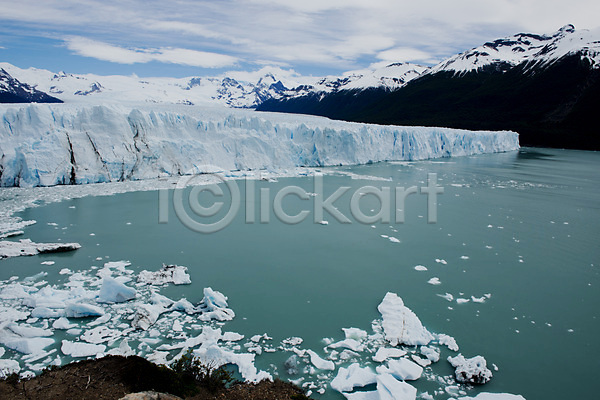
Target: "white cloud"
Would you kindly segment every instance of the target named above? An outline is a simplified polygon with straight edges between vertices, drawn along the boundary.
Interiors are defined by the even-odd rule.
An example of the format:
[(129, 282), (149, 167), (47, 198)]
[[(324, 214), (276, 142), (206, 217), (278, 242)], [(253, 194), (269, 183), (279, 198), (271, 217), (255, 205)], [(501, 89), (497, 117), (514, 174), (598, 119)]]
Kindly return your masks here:
[(95, 58), (100, 60), (124, 64), (145, 63), (153, 61), (209, 68), (219, 68), (233, 65), (239, 60), (231, 56), (221, 54), (178, 48), (155, 48), (141, 49), (137, 48), (129, 49), (82, 37), (76, 36), (64, 38), (67, 48), (77, 54), (82, 56)]
[(409, 47), (398, 47), (392, 49), (386, 50), (378, 53), (377, 58), (382, 60), (387, 63), (398, 62), (430, 62), (433, 58), (431, 54), (427, 52), (417, 49)]
[(426, 2), (389, 0), (178, 0), (170, 3), (163, 0), (19, 0), (3, 7), (0, 17), (0, 30), (9, 23), (31, 34), (93, 38), (95, 53), (90, 54), (90, 44), (77, 40), (68, 43), (78, 54), (120, 62), (145, 62), (149, 59), (165, 62), (175, 61), (191, 65), (210, 66), (230, 65), (238, 59), (257, 65), (274, 64), (300, 69), (312, 66), (331, 68), (338, 71), (361, 68), (378, 61), (404, 61), (433, 62), (496, 38), (520, 32), (551, 33), (567, 23), (573, 23), (579, 29), (600, 27), (600, 2), (595, 0), (498, 0), (493, 2), (477, 0), (431, 0)]

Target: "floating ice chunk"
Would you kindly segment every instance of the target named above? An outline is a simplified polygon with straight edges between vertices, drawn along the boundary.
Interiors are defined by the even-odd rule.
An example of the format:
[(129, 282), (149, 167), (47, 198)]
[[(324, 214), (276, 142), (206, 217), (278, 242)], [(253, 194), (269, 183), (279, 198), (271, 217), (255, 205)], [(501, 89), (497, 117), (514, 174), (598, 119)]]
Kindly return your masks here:
[(133, 328), (138, 328), (144, 330), (146, 330), (156, 322), (158, 318), (165, 310), (160, 304), (156, 304), (152, 305), (148, 304), (143, 304), (137, 307), (137, 308), (131, 324)]
[(432, 364), (432, 361), (426, 358), (423, 358), (417, 355), (414, 354), (410, 356), (412, 360), (419, 365), (424, 368)]
[(187, 273), (187, 267), (184, 266), (170, 265), (163, 264), (163, 267), (158, 271), (153, 272), (144, 270), (139, 273), (138, 278), (138, 282), (154, 285), (161, 285), (169, 283), (173, 283), (176, 285), (187, 284), (191, 284), (190, 276)]
[(483, 297), (478, 298), (474, 296), (471, 296), (471, 300), (475, 303), (485, 303), (486, 299), (487, 299), (486, 296), (481, 296)]
[(55, 263), (55, 261), (45, 261), (41, 262), (41, 265), (54, 265)]
[(136, 298), (136, 290), (121, 283), (111, 277), (104, 277), (97, 301), (100, 303), (119, 303), (127, 301)]
[(456, 300), (457, 304), (464, 304), (469, 302), (470, 300), (471, 299), (461, 298), (457, 298)]
[(93, 321), (87, 323), (87, 327), (91, 327), (99, 325), (104, 324), (110, 320), (112, 316), (110, 313), (108, 313), (101, 316)]
[(65, 316), (71, 318), (76, 318), (95, 317), (104, 315), (104, 310), (100, 307), (85, 303), (68, 303), (65, 309)]
[(390, 374), (377, 375), (377, 391), (380, 400), (416, 400), (417, 389), (405, 382), (399, 381)]
[(69, 341), (64, 339), (62, 342), (61, 350), (63, 354), (68, 355), (75, 358), (78, 357), (85, 357), (94, 356), (105, 352), (107, 346), (99, 344), (93, 344)]
[(356, 387), (362, 387), (376, 383), (376, 374), (368, 367), (361, 368), (359, 363), (353, 363), (348, 368), (340, 367), (336, 376), (330, 383), (331, 388), (339, 392), (346, 392), (351, 391)]
[(114, 348), (108, 351), (107, 354), (112, 355), (119, 355), (127, 357), (128, 356), (135, 355), (135, 351), (129, 346), (128, 341), (127, 339), (123, 339), (120, 344), (118, 348)]
[(232, 320), (235, 316), (234, 311), (228, 308), (227, 297), (217, 291), (213, 290), (209, 287), (204, 289), (204, 296), (199, 306), (202, 313), (199, 317), (200, 320), (205, 321), (213, 320), (224, 321)]
[(35, 243), (28, 239), (22, 239), (18, 242), (8, 241), (0, 241), (0, 259), (5, 258), (21, 256), (30, 256), (38, 254), (49, 253), (67, 252), (78, 249), (82, 246), (77, 243)]
[(170, 354), (168, 351), (154, 351), (153, 353), (147, 356), (146, 356), (148, 360), (156, 364), (160, 364), (164, 365), (168, 364), (168, 360), (167, 359)]
[(22, 337), (46, 337), (54, 335), (51, 330), (28, 326), (20, 325), (13, 323), (7, 326), (13, 332)]
[(447, 263), (447, 261), (443, 259), (435, 259), (436, 264), (437, 263), (440, 263), (444, 265), (448, 264)]
[(238, 366), (238, 369), (244, 380), (251, 382), (258, 382), (266, 379), (272, 381), (272, 376), (268, 373), (264, 371), (258, 371), (254, 364), (255, 354), (245, 353), (234, 353), (221, 348), (213, 343), (212, 345), (208, 346), (203, 345), (201, 348), (194, 351), (194, 355), (198, 357), (201, 362), (207, 365), (211, 365), (215, 368), (228, 364), (234, 364)]
[(34, 354), (42, 352), (47, 347), (51, 345), (55, 342), (54, 339), (45, 337), (23, 337), (15, 333), (8, 329), (2, 329), (0, 332), (0, 343), (13, 350), (26, 354)]
[(353, 340), (361, 341), (367, 338), (368, 334), (366, 331), (358, 328), (354, 328), (350, 327), (352, 328), (342, 328), (347, 339), (355, 339)]
[(450, 302), (452, 302), (454, 300), (454, 296), (450, 293), (446, 293), (443, 295), (439, 294), (436, 296), (438, 296), (445, 299)]
[(340, 360), (345, 361), (350, 360), (354, 358), (356, 358), (360, 356), (359, 354), (351, 350), (347, 349), (344, 349), (339, 355)]
[(423, 368), (415, 363), (407, 359), (401, 358), (403, 359), (395, 359), (389, 361), (387, 367), (382, 365), (377, 367), (376, 370), (378, 374), (389, 374), (400, 380), (416, 380), (420, 378), (423, 372)]
[(456, 400), (527, 400), (523, 396), (505, 393), (491, 393), (483, 392), (474, 397), (460, 397)]
[(19, 311), (13, 308), (7, 308), (0, 306), (0, 329), (9, 324), (15, 321), (25, 320), (30, 314), (29, 312)]
[(404, 344), (412, 346), (429, 344), (434, 338), (422, 324), (418, 317), (409, 308), (405, 307), (401, 298), (395, 293), (388, 292), (381, 303), (378, 307), (383, 319), (382, 326), (384, 331), (385, 339), (394, 346)]
[(121, 334), (119, 331), (111, 329), (105, 326), (99, 326), (92, 329), (85, 331), (83, 335), (81, 335), (81, 340), (89, 343), (96, 344), (103, 343), (121, 336)]
[(378, 391), (356, 391), (358, 392), (347, 393), (343, 393), (344, 396), (349, 400), (380, 400), (379, 394)]
[(435, 285), (440, 285), (441, 283), (440, 279), (437, 277), (433, 277), (427, 281), (428, 284)]
[(284, 345), (293, 346), (297, 346), (303, 343), (303, 339), (299, 337), (291, 337), (283, 340), (282, 339), (282, 344)]
[[(13, 283), (3, 287), (0, 291), (0, 299), (12, 300), (15, 299), (21, 299), (29, 296), (29, 294), (25, 287), (18, 283)], [(26, 288), (30, 290), (32, 288)]]
[(19, 373), (21, 369), (18, 361), (9, 359), (0, 359), (0, 380), (6, 378), (12, 374), (17, 373)]
[(428, 359), (433, 362), (438, 362), (440, 358), (440, 350), (434, 347), (422, 346), (420, 349), (422, 354)]
[(391, 236), (387, 238), (390, 240), (388, 241), (395, 243), (400, 243), (401, 241), (395, 237)]
[(455, 369), (456, 380), (462, 383), (485, 384), (492, 378), (492, 372), (487, 367), (485, 358), (481, 356), (476, 356), (467, 360), (460, 354), (454, 357), (448, 357), (448, 361)]
[(284, 362), (284, 367), (288, 375), (294, 375), (298, 374), (299, 370), (298, 369), (299, 365), (298, 356), (295, 354), (291, 356)]
[(427, 267), (426, 267), (422, 265), (418, 265), (414, 267), (415, 270), (420, 271), (426, 271), (428, 270)]
[(404, 356), (407, 352), (403, 350), (396, 348), (379, 348), (376, 353), (372, 358), (374, 361), (379, 362), (383, 362), (389, 358), (396, 358)]
[(318, 369), (325, 370), (329, 370), (333, 371), (335, 369), (335, 365), (332, 361), (326, 360), (325, 360), (318, 355), (318, 354), (311, 350), (307, 350), (308, 355), (309, 353), (311, 363)]
[(75, 324), (71, 324), (68, 319), (64, 317), (60, 317), (53, 322), (52, 327), (55, 329), (63, 330), (67, 330), (72, 328), (76, 326)]
[(175, 302), (170, 306), (169, 311), (182, 311), (188, 314), (195, 314), (201, 312), (201, 310), (193, 305), (193, 304), (186, 299), (184, 298), (183, 298), (176, 302)]
[(328, 345), (328, 347), (336, 349), (343, 348), (345, 348), (354, 351), (364, 351), (364, 345), (362, 344), (358, 341), (354, 339), (345, 339), (345, 340), (334, 343)]
[(175, 332), (182, 332), (183, 330), (183, 326), (179, 320), (176, 320), (173, 322), (172, 329)]
[(459, 350), (459, 346), (457, 344), (456, 339), (451, 336), (444, 334), (436, 334), (436, 338), (439, 344), (441, 345), (445, 345), (449, 350), (453, 351), (457, 351)]
[(230, 342), (243, 340), (245, 336), (235, 332), (226, 332), (222, 334), (221, 340)]
[(460, 257), (462, 260), (466, 260), (469, 259), (469, 256), (464, 255)]

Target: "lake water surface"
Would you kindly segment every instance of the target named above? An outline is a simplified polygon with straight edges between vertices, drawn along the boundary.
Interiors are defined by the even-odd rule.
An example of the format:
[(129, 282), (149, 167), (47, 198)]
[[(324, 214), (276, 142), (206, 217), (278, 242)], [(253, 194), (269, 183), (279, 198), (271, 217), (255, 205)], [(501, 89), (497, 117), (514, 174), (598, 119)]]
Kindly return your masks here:
[[(341, 328), (355, 327), (371, 331), (371, 321), (380, 316), (376, 308), (388, 291), (397, 293), (430, 331), (449, 334), (457, 340), (462, 354), (469, 358), (479, 354), (498, 367), (491, 382), (472, 391), (519, 393), (529, 400), (596, 398), (596, 377), (600, 364), (600, 312), (600, 153), (526, 148), (518, 152), (405, 163), (386, 163), (326, 170), (342, 172), (323, 176), (325, 197), (340, 187), (351, 187), (335, 204), (353, 223), (343, 225), (325, 211), (326, 225), (312, 223), (312, 214), (303, 222), (292, 225), (280, 222), (269, 206), (270, 223), (261, 223), (259, 194), (269, 190), (271, 201), (276, 193), (292, 185), (314, 193), (314, 177), (285, 178), (274, 182), (259, 181), (255, 184), (255, 223), (245, 223), (245, 182), (237, 181), (242, 197), (242, 208), (230, 225), (211, 235), (194, 232), (183, 225), (172, 210), (172, 190), (168, 197), (168, 223), (159, 224), (159, 193), (152, 191), (73, 199), (26, 210), (18, 216), (39, 221), (26, 229), (25, 236), (37, 242), (79, 242), (83, 248), (71, 253), (0, 260), (0, 280), (47, 271), (49, 283), (65, 281), (60, 269), (84, 270), (102, 266), (103, 261), (130, 260), (133, 270), (156, 270), (164, 263), (188, 266), (192, 285), (165, 287), (160, 293), (177, 300), (182, 296), (196, 304), (203, 298), (202, 289), (208, 286), (225, 294), (237, 317), (223, 328), (249, 336), (266, 333), (277, 343), (293, 335), (304, 339), (302, 346), (324, 355), (322, 338), (344, 339)], [(445, 189), (438, 198), (437, 223), (428, 223), (427, 195), (417, 193), (406, 198), (404, 223), (359, 223), (351, 216), (350, 196), (364, 186), (397, 187), (426, 186), (429, 173), (436, 173), (438, 185)], [(288, 379), (282, 364), (291, 353), (278, 352), (259, 355), (255, 365)], [(304, 209), (314, 212), (311, 201), (288, 195), (283, 205), (289, 215)], [(455, 353), (443, 348), (441, 361), (430, 368), (439, 377), (453, 374), (445, 358)], [(379, 211), (379, 199), (367, 194), (359, 202), (365, 215)], [(413, 383), (421, 392), (443, 389), (439, 382), (423, 379)], [(456, 303), (456, 298), (480, 298), (487, 294), (492, 295), (483, 302)], [(329, 388), (322, 398), (339, 400), (342, 396)], [(208, 193), (202, 192), (204, 202), (217, 199)], [(433, 277), (439, 278), (440, 285), (427, 283)], [(40, 265), (44, 260), (55, 260), (55, 265)], [(453, 302), (437, 295), (453, 294)], [(418, 264), (427, 267), (427, 271), (414, 270)], [(447, 399), (447, 393), (435, 398)]]

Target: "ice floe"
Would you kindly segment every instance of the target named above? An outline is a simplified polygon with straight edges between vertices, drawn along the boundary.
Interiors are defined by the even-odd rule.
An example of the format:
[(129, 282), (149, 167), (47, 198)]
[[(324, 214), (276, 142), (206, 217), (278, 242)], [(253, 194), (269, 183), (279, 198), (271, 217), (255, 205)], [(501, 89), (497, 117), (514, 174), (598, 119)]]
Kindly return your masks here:
[(66, 355), (77, 358), (82, 357), (94, 356), (101, 355), (106, 349), (106, 345), (84, 343), (78, 342), (74, 342), (66, 340), (62, 341), (61, 351)]
[(5, 258), (23, 256), (31, 256), (46, 253), (53, 253), (73, 251), (82, 247), (79, 243), (37, 243), (33, 242), (29, 239), (22, 239), (18, 242), (10, 241), (0, 241), (0, 259)]
[(379, 306), (378, 309), (382, 316), (383, 320), (382, 324), (386, 340), (395, 346), (400, 344), (413, 345), (428, 345), (434, 338), (432, 334), (428, 332), (414, 312), (404, 305), (403, 300), (395, 293), (388, 292)]
[(191, 284), (190, 276), (187, 272), (187, 267), (174, 265), (169, 265), (163, 264), (163, 267), (158, 271), (141, 271), (138, 276), (138, 282), (154, 285), (162, 285), (172, 283), (176, 285)]
[(423, 372), (423, 367), (405, 358), (401, 358), (388, 361), (387, 366), (378, 366), (376, 370), (378, 374), (389, 374), (400, 380), (416, 380), (420, 378)]
[(525, 400), (524, 396), (505, 393), (491, 393), (483, 392), (474, 397), (460, 397), (456, 400)]
[(487, 367), (485, 358), (481, 356), (477, 356), (467, 359), (459, 353), (456, 357), (448, 357), (448, 361), (455, 369), (455, 375), (458, 382), (478, 384), (483, 384), (488, 382), (492, 377), (492, 372)]
[(131, 300), (136, 297), (136, 290), (123, 284), (119, 282), (115, 279), (107, 276), (103, 278), (103, 280), (99, 295), (97, 301), (101, 303), (119, 303)]
[(367, 367), (361, 368), (360, 364), (356, 363), (352, 363), (348, 368), (340, 367), (336, 376), (331, 382), (331, 388), (339, 392), (346, 392), (351, 391), (356, 387), (362, 387), (376, 383), (377, 374), (374, 373), (371, 368)]

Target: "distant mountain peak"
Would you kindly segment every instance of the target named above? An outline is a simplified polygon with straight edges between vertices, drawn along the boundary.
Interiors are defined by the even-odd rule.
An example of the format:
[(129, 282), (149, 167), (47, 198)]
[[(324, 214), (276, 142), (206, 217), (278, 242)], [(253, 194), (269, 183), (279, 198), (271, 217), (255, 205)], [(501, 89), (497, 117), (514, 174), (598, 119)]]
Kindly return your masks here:
[(600, 43), (598, 39), (592, 32), (585, 30), (576, 30), (573, 24), (568, 24), (551, 34), (520, 33), (507, 37), (484, 43), (480, 46), (454, 56), (433, 67), (428, 73), (433, 74), (444, 71), (450, 71), (460, 75), (472, 71), (476, 71), (491, 65), (515, 66), (523, 63), (527, 63), (547, 66), (568, 55), (579, 54), (582, 59), (587, 59), (594, 68), (600, 68)]
[(21, 82), (9, 74), (4, 68), (0, 68), (0, 103), (27, 103), (31, 102), (46, 103), (56, 103), (61, 102), (60, 100), (36, 89), (36, 88)]

